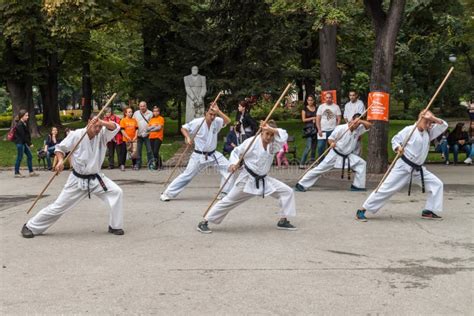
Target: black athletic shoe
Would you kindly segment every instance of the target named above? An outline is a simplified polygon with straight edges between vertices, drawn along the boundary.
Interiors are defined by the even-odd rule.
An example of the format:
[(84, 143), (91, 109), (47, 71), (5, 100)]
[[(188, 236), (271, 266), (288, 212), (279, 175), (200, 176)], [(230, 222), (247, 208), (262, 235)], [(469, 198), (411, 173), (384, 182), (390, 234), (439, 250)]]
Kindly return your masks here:
[(209, 234), (207, 233), (211, 233), (213, 232), (209, 229), (208, 224), (208, 222), (206, 221), (202, 221), (198, 224), (197, 229), (198, 231), (202, 233)]
[(423, 210), (422, 213), (422, 217), (423, 219), (438, 220), (442, 220), (442, 217), (429, 210)]
[(277, 229), (284, 230), (291, 230), (293, 231), (298, 229), (290, 223), (291, 222), (286, 219), (281, 219), (277, 224)]
[(34, 236), (33, 232), (25, 225), (27, 224), (24, 224), (22, 228), (21, 233), (24, 238), (33, 238)]
[(108, 228), (108, 232), (113, 234), (116, 235), (124, 235), (124, 230), (122, 229), (114, 229), (109, 226)]
[(350, 191), (367, 191), (366, 188), (360, 188), (353, 185), (351, 185)]
[(294, 190), (298, 192), (306, 192), (306, 190), (303, 186), (298, 183), (295, 185), (295, 186)]

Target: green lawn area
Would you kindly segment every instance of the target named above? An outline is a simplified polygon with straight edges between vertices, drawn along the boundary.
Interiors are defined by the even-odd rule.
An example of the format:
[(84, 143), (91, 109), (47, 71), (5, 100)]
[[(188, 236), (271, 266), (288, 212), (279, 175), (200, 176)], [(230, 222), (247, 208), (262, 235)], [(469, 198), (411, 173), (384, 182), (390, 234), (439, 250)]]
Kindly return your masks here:
[[(161, 154), (164, 160), (169, 159), (180, 147), (183, 143), (182, 137), (176, 134), (177, 130), (177, 121), (168, 119), (166, 122), (164, 143), (161, 148)], [(282, 122), (277, 122), (280, 127), (286, 129), (290, 135), (295, 136), (295, 143), (297, 147), (297, 156), (300, 160), (305, 144), (305, 140), (302, 136), (302, 123), (298, 120), (289, 120)], [(16, 156), (16, 148), (13, 143), (3, 140), (7, 131), (0, 131), (0, 167), (9, 167), (13, 166)], [(393, 120), (390, 122), (389, 139), (405, 126), (414, 122), (408, 121)], [(44, 136), (33, 140), (35, 148), (33, 151), (33, 162), (35, 166), (37, 162), (36, 157), (36, 149), (43, 145)], [(223, 139), (228, 132), (229, 128), (227, 126), (219, 135), (218, 151), (222, 151), (223, 145)], [(440, 154), (429, 154), (427, 162), (441, 162)], [(363, 157), (366, 158), (367, 152), (367, 148), (368, 134), (363, 135)], [(73, 129), (83, 127), (85, 123), (79, 122), (72, 122), (66, 126)], [(395, 155), (391, 149), (390, 144), (386, 144), (389, 150), (389, 160), (392, 160)], [(25, 158), (22, 165), (26, 165)], [(42, 129), (42, 134), (47, 135)], [(130, 164), (130, 160), (126, 163)], [(108, 165), (106, 160), (105, 165)]]

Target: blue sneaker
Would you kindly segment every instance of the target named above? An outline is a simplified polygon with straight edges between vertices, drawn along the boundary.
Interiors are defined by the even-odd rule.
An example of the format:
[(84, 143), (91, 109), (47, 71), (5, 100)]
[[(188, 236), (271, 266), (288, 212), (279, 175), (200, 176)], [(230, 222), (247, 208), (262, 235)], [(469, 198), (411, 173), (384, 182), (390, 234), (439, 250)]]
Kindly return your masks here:
[(294, 190), (298, 192), (305, 192), (307, 191), (303, 186), (298, 183), (295, 185), (295, 186)]
[(356, 217), (356, 219), (362, 222), (367, 222), (367, 219), (365, 215), (365, 210), (357, 210)]
[(366, 188), (359, 188), (353, 185), (351, 185), (350, 191), (366, 191)]

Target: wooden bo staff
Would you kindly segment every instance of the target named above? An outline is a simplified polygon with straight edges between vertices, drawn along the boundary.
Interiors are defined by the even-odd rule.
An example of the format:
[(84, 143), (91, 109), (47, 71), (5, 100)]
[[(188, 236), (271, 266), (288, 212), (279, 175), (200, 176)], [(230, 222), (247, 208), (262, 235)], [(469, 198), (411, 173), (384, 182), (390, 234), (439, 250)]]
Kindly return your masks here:
[[(245, 156), (248, 151), (253, 145), (253, 144), (257, 138), (258, 135), (261, 134), (262, 130), (261, 126), (267, 124), (271, 116), (278, 106), (290, 88), (291, 87), (291, 83), (289, 83), (278, 99), (275, 103), (272, 109), (258, 130), (255, 136), (253, 136), (251, 141), (250, 143), (239, 159), (238, 163), (237, 161), (237, 166), (240, 166)], [(234, 174), (236, 170), (233, 170), (229, 175), (224, 182), (206, 210), (203, 216), (204, 217), (205, 217), (216, 201), (219, 195), (222, 191), (230, 179)]]
[[(30, 212), (34, 207), (38, 201), (55, 178), (59, 173), (58, 171), (55, 171), (52, 176), (46, 184), (45, 186), (35, 199), (30, 207), (27, 211), (26, 213), (29, 214)], [(64, 159), (66, 161), (72, 157), (72, 155), (76, 150), (78, 146), (86, 135), (87, 135), (87, 131), (91, 125), (91, 121), (89, 121), (86, 127), (85, 133), (84, 133), (68, 154)], [(97, 117), (100, 118), (100, 117), (108, 106), (112, 103), (113, 99), (116, 97), (117, 93), (114, 93), (109, 99), (107, 102), (98, 114)], [(55, 160), (56, 162), (56, 158), (55, 156)]]
[[(329, 146), (309, 167), (305, 170), (303, 174), (300, 178), (297, 183), (305, 176), (307, 172), (313, 168), (316, 164), (320, 162), (321, 159), (325, 157), (325, 155), (333, 148)], [(348, 132), (354, 123), (353, 122), (355, 121), (351, 121), (348, 126), (348, 127), (341, 136), (336, 139), (335, 142), (336, 143)], [(368, 111), (372, 106), (371, 104), (361, 115), (359, 118), (362, 118)]]
[[(425, 111), (429, 110), (435, 99), (443, 87), (445, 83), (453, 71), (455, 67), (451, 67), (450, 69), (443, 80), (433, 96), (432, 97), (428, 104), (423, 111), (425, 112)], [(401, 154), (400, 155), (401, 150), (399, 150), (396, 155), (394, 159), (381, 180), (374, 192), (377, 193), (379, 189), (393, 168), (397, 160), (400, 158)], [(402, 151), (403, 150), (416, 129), (418, 125), (422, 118), (422, 116), (416, 121), (415, 125), (411, 131), (407, 136), (401, 146)]]
[[(174, 173), (180, 164), (186, 153), (191, 146), (200, 129), (205, 121), (205, 115), (203, 120), (198, 127), (196, 131), (191, 137), (191, 144), (187, 144), (187, 145), (184, 150), (180, 156), (171, 173), (164, 184), (164, 186), (165, 190), (174, 174)], [(220, 91), (214, 100), (211, 104), (216, 104), (216, 103), (220, 97), (220, 96), (224, 94), (223, 91)], [(210, 109), (209, 107), (208, 112)]]

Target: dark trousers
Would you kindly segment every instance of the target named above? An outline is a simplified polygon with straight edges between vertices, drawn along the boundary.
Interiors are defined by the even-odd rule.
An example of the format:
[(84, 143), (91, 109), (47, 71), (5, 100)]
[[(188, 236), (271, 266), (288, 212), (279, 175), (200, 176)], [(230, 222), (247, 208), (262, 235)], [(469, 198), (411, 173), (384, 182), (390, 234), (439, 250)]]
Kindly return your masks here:
[(20, 170), (20, 165), (23, 158), (23, 154), (26, 154), (27, 158), (27, 164), (29, 172), (33, 172), (32, 161), (32, 155), (29, 146), (26, 144), (16, 144), (17, 152), (17, 156), (15, 164), (15, 174), (18, 174)]
[(142, 147), (144, 143), (145, 145), (147, 155), (147, 159), (148, 163), (153, 157), (153, 155), (151, 147), (150, 140), (148, 136), (144, 137), (139, 136), (137, 139), (137, 159), (136, 163), (140, 169), (142, 162)]
[(162, 140), (158, 138), (154, 139), (150, 139), (150, 142), (153, 155), (153, 158), (156, 159), (157, 167), (160, 168), (162, 167), (162, 163), (160, 157), (159, 152), (162, 142)]
[(127, 151), (125, 142), (122, 143), (115, 146), (116, 148), (118, 159), (118, 166), (125, 165), (126, 161)]
[(118, 155), (118, 147), (116, 143), (116, 142), (111, 141), (107, 143), (108, 153), (108, 159), (109, 167), (114, 167), (115, 164), (114, 161), (115, 152), (117, 151), (117, 157)]

